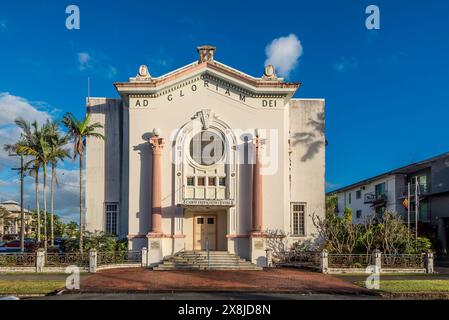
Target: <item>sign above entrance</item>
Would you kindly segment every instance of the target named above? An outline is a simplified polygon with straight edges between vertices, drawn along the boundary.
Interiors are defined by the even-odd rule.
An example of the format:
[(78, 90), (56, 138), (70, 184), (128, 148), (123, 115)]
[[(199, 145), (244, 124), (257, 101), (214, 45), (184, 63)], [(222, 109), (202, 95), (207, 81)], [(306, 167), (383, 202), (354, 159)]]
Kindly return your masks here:
[(211, 199), (184, 199), (179, 205), (183, 207), (234, 207), (235, 205), (235, 200), (229, 199), (223, 199), (219, 200)]

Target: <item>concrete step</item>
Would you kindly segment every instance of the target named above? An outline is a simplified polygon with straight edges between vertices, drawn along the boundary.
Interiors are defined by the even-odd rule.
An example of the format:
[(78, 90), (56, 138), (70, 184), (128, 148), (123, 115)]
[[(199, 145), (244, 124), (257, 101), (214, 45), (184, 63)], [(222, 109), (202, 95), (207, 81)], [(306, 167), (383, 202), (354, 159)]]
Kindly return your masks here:
[[(192, 263), (201, 262), (206, 262), (209, 260), (207, 259), (194, 259), (176, 258), (169, 258), (171, 259), (166, 259), (166, 261), (181, 262), (188, 262)], [(236, 258), (211, 258), (210, 261), (217, 262), (244, 262), (247, 260)]]
[[(160, 266), (153, 268), (153, 270), (158, 271), (168, 271), (187, 270), (187, 271), (191, 270), (193, 271), (208, 270), (210, 269), (206, 266), (189, 266), (175, 267)], [(227, 267), (211, 267), (211, 270), (253, 270), (258, 271), (263, 270), (262, 268), (255, 266), (236, 267), (232, 267), (231, 266)]]
[(208, 261), (208, 252), (198, 252), (190, 251), (188, 252), (183, 252), (173, 256), (168, 257), (159, 265), (153, 268), (153, 270), (163, 271), (164, 270), (209, 270), (207, 269), (216, 270), (263, 270), (261, 268), (244, 259), (243, 259), (238, 256), (225, 252), (214, 251), (209, 253), (210, 264)]
[[(209, 255), (205, 254), (185, 254), (180, 256), (190, 258), (205, 258)], [(226, 254), (211, 254), (210, 257), (235, 257), (237, 256)], [(179, 257), (180, 255), (176, 256), (172, 256), (175, 257)]]
[[(254, 265), (248, 262), (249, 263), (210, 263), (211, 268), (212, 267), (229, 266), (237, 266), (235, 267), (244, 266), (251, 266)], [(168, 266), (193, 266), (191, 265), (198, 266), (207, 266), (210, 264), (204, 263), (199, 264), (181, 263), (177, 263), (165, 262), (161, 264), (158, 266), (163, 266), (161, 265)]]

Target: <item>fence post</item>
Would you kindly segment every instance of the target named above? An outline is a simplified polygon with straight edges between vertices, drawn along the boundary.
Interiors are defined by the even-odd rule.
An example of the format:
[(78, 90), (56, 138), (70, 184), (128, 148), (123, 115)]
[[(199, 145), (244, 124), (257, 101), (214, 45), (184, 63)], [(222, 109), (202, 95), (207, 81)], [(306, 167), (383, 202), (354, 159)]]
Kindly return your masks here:
[(272, 250), (268, 248), (264, 251), (266, 251), (266, 266), (267, 268), (271, 268), (272, 266)]
[(374, 250), (372, 254), (373, 256), (373, 261), (376, 269), (375, 272), (381, 273), (382, 261), (382, 252), (381, 254), (380, 250), (376, 249), (377, 250)]
[(141, 264), (142, 268), (146, 268), (148, 265), (148, 251), (146, 247), (145, 247), (141, 249)]
[(45, 256), (46, 254), (44, 249), (41, 248), (36, 251), (36, 272), (42, 272), (44, 271), (45, 263)]
[(89, 273), (96, 273), (97, 269), (97, 251), (94, 249), (93, 249), (89, 251)]
[(320, 269), (322, 273), (328, 273), (328, 252), (325, 248), (321, 253), (320, 260), (321, 261), (320, 265)]
[(426, 255), (426, 273), (434, 273), (434, 256), (433, 252), (429, 251)]

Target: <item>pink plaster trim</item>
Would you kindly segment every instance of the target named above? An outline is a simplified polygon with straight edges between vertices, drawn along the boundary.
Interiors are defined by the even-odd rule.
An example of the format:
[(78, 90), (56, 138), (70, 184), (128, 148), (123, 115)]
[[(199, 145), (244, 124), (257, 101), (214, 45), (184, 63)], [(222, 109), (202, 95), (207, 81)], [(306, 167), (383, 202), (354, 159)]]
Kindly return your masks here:
[(128, 235), (127, 238), (128, 240), (139, 239), (143, 239), (147, 238), (147, 235)]
[(149, 233), (144, 237), (149, 238), (174, 238), (172, 239), (181, 238), (186, 238), (186, 235), (179, 234), (173, 235), (169, 234), (155, 233)]

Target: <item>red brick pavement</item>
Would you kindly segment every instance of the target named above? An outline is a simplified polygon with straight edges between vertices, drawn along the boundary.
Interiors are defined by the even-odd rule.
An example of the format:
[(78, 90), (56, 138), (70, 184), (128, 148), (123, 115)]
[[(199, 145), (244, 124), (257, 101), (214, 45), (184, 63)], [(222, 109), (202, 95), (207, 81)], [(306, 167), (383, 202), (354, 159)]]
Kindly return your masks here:
[(84, 278), (81, 283), (82, 292), (108, 293), (113, 292), (119, 293), (124, 292), (260, 292), (322, 293), (337, 294), (366, 294), (370, 291), (331, 276), (303, 270), (286, 268), (261, 271), (155, 271), (137, 268), (122, 269), (106, 270)]

